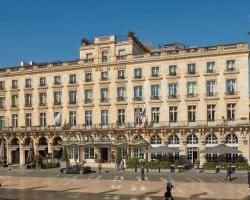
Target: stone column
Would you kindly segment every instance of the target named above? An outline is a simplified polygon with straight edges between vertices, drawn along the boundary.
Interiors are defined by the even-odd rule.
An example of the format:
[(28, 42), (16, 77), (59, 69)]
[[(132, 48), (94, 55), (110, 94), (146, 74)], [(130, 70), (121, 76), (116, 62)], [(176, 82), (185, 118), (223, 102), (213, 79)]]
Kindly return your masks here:
[(20, 165), (24, 165), (25, 163), (25, 158), (24, 143), (22, 142), (20, 142), (19, 147), (19, 163)]
[(205, 155), (204, 153), (200, 153), (205, 150), (205, 142), (203, 138), (201, 142), (199, 142), (199, 156), (200, 164), (204, 164), (206, 162)]
[(11, 151), (9, 147), (9, 144), (6, 145), (6, 149), (7, 153), (6, 151), (7, 160), (7, 164), (12, 164), (12, 160)]
[(53, 144), (51, 140), (49, 140), (48, 143), (48, 154), (51, 154), (53, 159), (54, 156), (53, 153), (53, 147), (52, 149)]

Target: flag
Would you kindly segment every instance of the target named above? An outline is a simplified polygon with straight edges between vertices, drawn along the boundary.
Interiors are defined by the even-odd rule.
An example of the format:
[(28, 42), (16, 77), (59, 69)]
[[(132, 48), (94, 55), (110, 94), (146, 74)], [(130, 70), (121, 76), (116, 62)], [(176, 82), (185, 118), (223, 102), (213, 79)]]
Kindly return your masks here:
[(135, 123), (138, 124), (140, 123), (140, 117), (141, 115), (140, 108), (137, 108), (135, 112)]
[(146, 108), (145, 106), (143, 110), (140, 114), (140, 120), (139, 118), (140, 124), (142, 124), (144, 119), (146, 115)]
[(60, 112), (56, 112), (54, 116), (54, 125), (56, 126), (60, 126), (60, 123), (61, 119), (60, 121), (61, 117), (61, 113)]

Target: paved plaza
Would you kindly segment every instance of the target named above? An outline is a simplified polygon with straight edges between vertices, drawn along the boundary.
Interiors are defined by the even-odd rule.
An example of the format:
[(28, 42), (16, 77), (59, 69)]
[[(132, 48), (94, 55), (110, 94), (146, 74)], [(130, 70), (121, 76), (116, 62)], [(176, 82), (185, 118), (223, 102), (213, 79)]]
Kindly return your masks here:
[(103, 170), (103, 174), (95, 173), (80, 175), (63, 175), (58, 173), (59, 169), (34, 170), (30, 170), (15, 168), (10, 170), (8, 169), (0, 170), (0, 178), (2, 185), (0, 189), (1, 199), (7, 199), (11, 200), (18, 199), (23, 199), (27, 200), (32, 199), (74, 199), (113, 199), (120, 200), (124, 199), (135, 200), (154, 200), (163, 199), (167, 177), (173, 178), (175, 187), (173, 191), (173, 196), (177, 199), (246, 199), (250, 199), (250, 191), (247, 187), (245, 174), (237, 174), (235, 179), (230, 183), (224, 181), (225, 174), (200, 174), (193, 171), (189, 171), (182, 173), (145, 173), (145, 181), (140, 180), (140, 173), (130, 172), (117, 172), (113, 170)]

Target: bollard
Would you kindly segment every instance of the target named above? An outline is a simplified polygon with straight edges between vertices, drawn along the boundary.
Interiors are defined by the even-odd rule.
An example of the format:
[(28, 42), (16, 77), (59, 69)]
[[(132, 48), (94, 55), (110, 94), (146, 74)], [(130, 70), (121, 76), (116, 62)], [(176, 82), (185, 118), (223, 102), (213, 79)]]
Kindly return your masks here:
[(159, 174), (161, 170), (160, 171), (161, 168), (159, 167), (158, 171), (159, 169)]

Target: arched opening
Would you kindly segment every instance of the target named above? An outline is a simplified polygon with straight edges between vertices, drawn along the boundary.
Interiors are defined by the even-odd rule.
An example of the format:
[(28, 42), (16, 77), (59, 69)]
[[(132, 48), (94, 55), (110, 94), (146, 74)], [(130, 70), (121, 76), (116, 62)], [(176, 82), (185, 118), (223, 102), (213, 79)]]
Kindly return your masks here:
[(144, 160), (144, 154), (143, 152), (145, 147), (142, 145), (143, 139), (144, 138), (140, 135), (135, 135), (133, 141), (134, 141), (134, 145), (135, 145), (133, 148), (134, 157), (136, 157), (140, 159), (140, 160)]
[(69, 146), (68, 147), (69, 154), (69, 158), (71, 165), (75, 165), (75, 164), (79, 163), (80, 159), (79, 157), (80, 153), (80, 151), (79, 144), (81, 140), (79, 135), (73, 135), (75, 136), (70, 136), (68, 139)]
[(108, 135), (102, 135), (99, 140), (100, 146), (100, 156), (101, 162), (108, 162), (109, 160), (109, 154), (111, 141)]
[[(225, 140), (225, 145), (233, 148), (238, 149), (238, 138), (235, 133), (230, 133), (226, 135)], [(226, 154), (226, 158), (225, 158), (227, 162), (233, 162), (237, 160), (238, 156), (238, 154)]]
[[(218, 139), (216, 135), (214, 134), (216, 133), (211, 133), (207, 135), (205, 141), (205, 143), (206, 147), (210, 147), (218, 145)], [(218, 158), (217, 154), (206, 154), (206, 160), (210, 162), (212, 161), (216, 161)]]
[(31, 137), (26, 137), (24, 140), (24, 152), (25, 160), (25, 164), (29, 164), (33, 161), (34, 157), (34, 148), (33, 141)]
[(62, 138), (58, 136), (54, 138), (53, 141), (53, 152), (54, 158), (58, 160), (61, 159), (63, 150), (62, 143)]
[(47, 159), (48, 155), (48, 143), (46, 138), (44, 137), (40, 137), (38, 141), (38, 152), (43, 159)]

